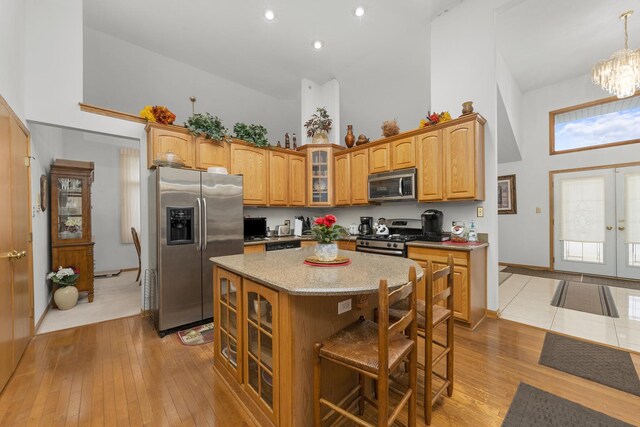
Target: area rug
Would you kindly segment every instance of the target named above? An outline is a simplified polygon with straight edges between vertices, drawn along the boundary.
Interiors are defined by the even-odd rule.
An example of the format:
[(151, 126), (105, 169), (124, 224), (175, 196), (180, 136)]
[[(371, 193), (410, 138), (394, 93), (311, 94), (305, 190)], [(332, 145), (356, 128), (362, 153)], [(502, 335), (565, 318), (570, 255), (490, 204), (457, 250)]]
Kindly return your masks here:
[(550, 305), (558, 307), (600, 315), (617, 318), (619, 317), (612, 294), (608, 286), (562, 280), (558, 285)]
[(542, 390), (521, 382), (502, 425), (504, 427), (533, 427), (554, 426), (563, 427), (570, 426), (593, 427), (609, 426), (613, 427), (632, 426), (624, 422)]
[(547, 332), (539, 361), (540, 364), (632, 394), (640, 396), (640, 381), (631, 357), (628, 352)]
[(512, 273), (506, 273), (501, 271), (500, 273), (499, 271), (499, 285), (503, 284), (503, 282), (507, 280), (511, 275), (512, 277)]
[(209, 323), (207, 324), (201, 325), (188, 329), (181, 331), (177, 333), (178, 337), (182, 343), (182, 344), (191, 346), (204, 344), (213, 342), (214, 336), (214, 330), (213, 323)]

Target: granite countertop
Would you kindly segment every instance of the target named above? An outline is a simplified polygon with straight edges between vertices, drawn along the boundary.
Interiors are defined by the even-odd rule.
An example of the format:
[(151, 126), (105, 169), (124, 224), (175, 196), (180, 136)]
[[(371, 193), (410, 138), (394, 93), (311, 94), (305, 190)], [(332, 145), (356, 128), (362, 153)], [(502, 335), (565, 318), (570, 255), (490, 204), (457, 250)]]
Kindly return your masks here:
[[(244, 244), (245, 246), (266, 244), (272, 242), (283, 242), (300, 240), (305, 241), (309, 241), (314, 240), (312, 235), (305, 235), (301, 237), (293, 236), (269, 237), (262, 240), (257, 240), (245, 241)], [(337, 240), (350, 241), (355, 241), (358, 236), (349, 236), (342, 238)]]
[(406, 243), (408, 247), (428, 248), (439, 249), (443, 249), (463, 251), (471, 251), (487, 247), (490, 245), (486, 242), (468, 243), (459, 243), (447, 241), (443, 242), (414, 241), (413, 242)]
[(240, 255), (235, 255), (210, 258), (213, 264), (277, 290), (286, 292), (293, 295), (321, 296), (367, 294), (378, 292), (380, 279), (387, 279), (389, 287), (393, 288), (406, 283), (410, 266), (415, 266), (418, 278), (422, 277), (423, 271), (415, 261), (404, 258), (350, 251), (340, 251), (340, 255), (349, 257), (352, 261), (351, 265), (339, 267), (312, 267), (303, 263), (306, 258), (314, 254), (314, 247)]

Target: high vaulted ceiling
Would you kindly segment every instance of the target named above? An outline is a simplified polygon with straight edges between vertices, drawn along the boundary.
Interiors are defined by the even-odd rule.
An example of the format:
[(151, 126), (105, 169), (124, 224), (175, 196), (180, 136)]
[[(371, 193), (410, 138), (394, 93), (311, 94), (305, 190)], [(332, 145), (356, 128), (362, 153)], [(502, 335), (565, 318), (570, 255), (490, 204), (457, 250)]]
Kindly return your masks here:
[(497, 48), (505, 60), (523, 92), (542, 87), (574, 77), (590, 73), (592, 66), (597, 62), (609, 58), (613, 52), (624, 47), (623, 21), (618, 18), (621, 13), (635, 8), (635, 13), (629, 19), (629, 48), (634, 49), (640, 48), (640, 0), (525, 0), (513, 2), (509, 8), (497, 14)]
[[(393, 47), (426, 34), (425, 28), (434, 15), (458, 4), (462, 0), (404, 0), (400, 1), (366, 0), (190, 0), (186, 1), (164, 0), (84, 0), (84, 25), (279, 98), (292, 99), (298, 94), (301, 78), (309, 78), (320, 83), (326, 82), (342, 70), (357, 65), (359, 59), (378, 54), (381, 61), (394, 61)], [(263, 16), (266, 9), (274, 10), (277, 18), (269, 23)], [(366, 13), (362, 18), (355, 17), (352, 10), (361, 5), (365, 7)], [(317, 39), (324, 41), (324, 48), (319, 51), (314, 50), (311, 43)], [(424, 47), (428, 50), (428, 40), (424, 39)]]

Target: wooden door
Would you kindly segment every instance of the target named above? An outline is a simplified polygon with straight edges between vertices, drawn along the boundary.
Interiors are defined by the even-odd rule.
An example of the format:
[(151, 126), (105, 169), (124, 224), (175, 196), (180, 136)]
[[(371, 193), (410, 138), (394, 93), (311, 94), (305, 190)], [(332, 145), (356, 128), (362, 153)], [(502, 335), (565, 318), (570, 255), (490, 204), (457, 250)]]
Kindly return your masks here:
[(377, 173), (389, 171), (391, 170), (391, 150), (390, 143), (386, 143), (370, 148), (369, 149), (369, 173)]
[(442, 142), (442, 130), (426, 133), (418, 136), (417, 146), (418, 160), (418, 201), (438, 201), (443, 199)]
[(355, 151), (350, 154), (351, 158), (350, 160), (351, 168), (351, 203), (355, 205), (360, 204), (368, 204), (368, 150), (358, 150), (360, 151)]
[[(12, 261), (8, 257), (8, 253), (13, 250), (11, 207), (12, 200), (11, 193), (11, 169), (7, 167), (0, 167), (0, 196), (3, 201), (3, 210), (9, 214), (1, 216), (0, 223), (0, 342), (0, 391), (5, 386), (15, 367), (14, 360), (13, 346), (12, 283)], [(0, 103), (0, 158), (7, 159), (11, 157), (9, 128), (11, 119), (8, 111), (4, 105)]]
[(288, 202), (289, 184), (289, 155), (281, 152), (273, 151), (269, 151), (269, 205), (274, 206), (287, 206)]
[(398, 140), (392, 142), (392, 148), (391, 157), (393, 170), (409, 168), (414, 168), (416, 165), (416, 160), (415, 143), (416, 137), (411, 137)]
[(205, 170), (210, 167), (223, 167), (228, 168), (229, 144), (223, 141), (216, 141), (197, 136), (195, 139), (195, 168)]
[(289, 197), (289, 206), (305, 206), (306, 198), (306, 158), (303, 156), (290, 154), (289, 157), (289, 184), (290, 188)]
[(475, 122), (469, 122), (458, 125), (449, 127), (443, 130), (443, 139), (444, 159), (445, 169), (444, 173), (445, 179), (445, 193), (444, 195), (446, 199), (474, 199), (476, 195), (476, 182), (475, 178), (476, 172), (476, 162), (475, 147), (474, 126)]
[(341, 154), (335, 156), (335, 176), (334, 180), (335, 186), (335, 204), (338, 206), (350, 204), (350, 194), (351, 190), (350, 175), (350, 154)]
[(153, 154), (148, 156), (148, 167), (153, 167), (153, 161), (160, 154), (169, 151), (179, 155), (184, 160), (186, 168), (194, 168), (194, 137), (186, 130), (181, 130), (168, 128), (163, 125), (153, 125), (149, 124), (147, 127), (147, 145), (149, 152)]
[(230, 174), (236, 174), (243, 175), (243, 193), (245, 205), (267, 205), (268, 194), (268, 166), (267, 151), (263, 149), (251, 147), (239, 144), (231, 144), (230, 167)]

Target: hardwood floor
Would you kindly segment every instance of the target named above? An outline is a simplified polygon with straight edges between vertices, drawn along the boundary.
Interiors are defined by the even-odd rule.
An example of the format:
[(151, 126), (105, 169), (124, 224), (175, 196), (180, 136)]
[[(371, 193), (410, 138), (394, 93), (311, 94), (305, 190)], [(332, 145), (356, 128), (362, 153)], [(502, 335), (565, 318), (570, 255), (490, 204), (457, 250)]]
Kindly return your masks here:
[[(146, 321), (137, 316), (36, 336), (30, 344), (17, 370), (0, 397), (0, 426), (164, 426), (254, 426), (252, 419), (230, 393), (222, 379), (214, 373), (212, 345), (185, 347), (173, 335), (160, 339)], [(524, 382), (635, 425), (639, 425), (640, 397), (635, 396), (541, 366), (537, 364), (545, 332), (534, 328), (504, 320), (486, 319), (474, 332), (461, 328), (456, 329), (456, 360), (454, 396), (435, 408), (432, 426), (500, 426), (520, 381)], [(636, 369), (640, 370), (640, 355), (632, 354)], [(422, 412), (419, 405), (418, 425), (423, 425)]]

